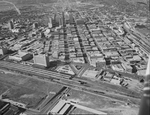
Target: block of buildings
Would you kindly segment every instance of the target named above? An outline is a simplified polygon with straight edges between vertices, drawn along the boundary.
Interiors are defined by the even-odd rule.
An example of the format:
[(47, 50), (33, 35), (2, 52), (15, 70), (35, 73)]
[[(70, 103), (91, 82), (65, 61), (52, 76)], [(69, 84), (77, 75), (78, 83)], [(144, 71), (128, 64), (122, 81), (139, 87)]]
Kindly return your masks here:
[(17, 53), (10, 55), (9, 54), (9, 59), (12, 60), (21, 61), (25, 61), (29, 60), (33, 58), (33, 55), (25, 52), (23, 52), (19, 50), (18, 53)]

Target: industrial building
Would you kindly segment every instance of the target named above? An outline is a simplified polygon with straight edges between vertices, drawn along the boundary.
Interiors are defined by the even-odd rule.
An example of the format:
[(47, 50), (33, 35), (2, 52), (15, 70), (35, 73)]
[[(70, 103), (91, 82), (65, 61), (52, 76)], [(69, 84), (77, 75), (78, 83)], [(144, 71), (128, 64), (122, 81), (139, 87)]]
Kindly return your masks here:
[(21, 112), (22, 114), (25, 110), (26, 109), (22, 109), (16, 106), (15, 106), (8, 102), (2, 101), (0, 99), (0, 115), (21, 115)]
[(33, 55), (29, 53), (23, 52), (20, 50), (19, 49), (18, 53), (17, 53), (10, 55), (9, 56), (10, 61), (11, 60), (20, 61), (25, 61), (29, 60), (33, 58)]

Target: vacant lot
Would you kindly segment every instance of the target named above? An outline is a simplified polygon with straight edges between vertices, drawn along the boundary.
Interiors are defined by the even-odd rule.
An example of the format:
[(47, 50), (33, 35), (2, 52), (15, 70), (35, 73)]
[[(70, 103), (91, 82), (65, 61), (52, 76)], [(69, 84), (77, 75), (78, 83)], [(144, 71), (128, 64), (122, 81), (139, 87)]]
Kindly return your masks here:
[(3, 94), (3, 98), (6, 98), (14, 101), (23, 103), (27, 105), (27, 107), (34, 108), (36, 108), (46, 97), (49, 94), (50, 97), (53, 97), (62, 87), (62, 86), (51, 83), (49, 83), (37, 80), (38, 79), (33, 79), (29, 77), (17, 74), (9, 74), (11, 73), (6, 74), (0, 73), (0, 94)]
[[(138, 107), (133, 107), (135, 106), (129, 105), (127, 107), (126, 103), (120, 102), (116, 100), (108, 98), (101, 96), (103, 97), (93, 95), (91, 94), (86, 93), (79, 91), (73, 90), (69, 93), (71, 94), (69, 98), (68, 98), (69, 100), (76, 101), (78, 104), (88, 107), (98, 110), (108, 113), (108, 115), (136, 115), (138, 111)], [(73, 113), (79, 114), (83, 114), (85, 112), (79, 109), (75, 109)], [(87, 113), (86, 111), (85, 114)], [(127, 113), (129, 114), (124, 114)]]
[(80, 115), (94, 115), (94, 114), (84, 110), (78, 108), (74, 108), (76, 109), (70, 114), (77, 115), (77, 114)]
[(5, 84), (2, 82), (0, 82), (0, 95), (7, 91), (10, 87), (9, 85)]

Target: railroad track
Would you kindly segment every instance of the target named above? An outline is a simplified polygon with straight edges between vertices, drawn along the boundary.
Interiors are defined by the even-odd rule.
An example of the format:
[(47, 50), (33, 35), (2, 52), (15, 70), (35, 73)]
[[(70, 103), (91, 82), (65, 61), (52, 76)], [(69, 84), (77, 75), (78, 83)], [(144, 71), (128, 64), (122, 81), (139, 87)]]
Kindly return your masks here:
[[(117, 97), (112, 97), (114, 98), (118, 97), (117, 96), (118, 95), (120, 101), (121, 98), (134, 100), (134, 102), (138, 101), (139, 99), (136, 98), (136, 99), (129, 95), (128, 97), (125, 93), (119, 93), (121, 91), (118, 91), (116, 92), (115, 89), (112, 89), (107, 83), (107, 85), (103, 83), (98, 85), (98, 86), (94, 84), (91, 83), (93, 82), (83, 80), (79, 78), (69, 79), (70, 75), (67, 75), (59, 73), (53, 71), (49, 71), (36, 68), (31, 67), (29, 66), (13, 63), (4, 61), (0, 61), (0, 68), (3, 68), (11, 70), (17, 71), (28, 74), (34, 75), (40, 77), (40, 79), (50, 80), (50, 82), (52, 78), (55, 81), (53, 82), (57, 82), (62, 85), (65, 86), (69, 87), (73, 89), (77, 89), (90, 92), (89, 93), (93, 92), (97, 95), (99, 96), (103, 95), (104, 96), (109, 97), (109, 95), (116, 94), (113, 92), (115, 92), (118, 94), (115, 96)], [(87, 84), (81, 84), (81, 82), (85, 82)]]
[(49, 78), (47, 79), (52, 78), (64, 79), (64, 78), (68, 79), (72, 76), (68, 75), (67, 75), (59, 73), (53, 71), (49, 71), (41, 69), (35, 68), (29, 66), (13, 63), (4, 61), (0, 61), (0, 67), (5, 68), (12, 70), (15, 70), (29, 74), (31, 74), (35, 73), (33, 74), (39, 76), (44, 75), (43, 78)]

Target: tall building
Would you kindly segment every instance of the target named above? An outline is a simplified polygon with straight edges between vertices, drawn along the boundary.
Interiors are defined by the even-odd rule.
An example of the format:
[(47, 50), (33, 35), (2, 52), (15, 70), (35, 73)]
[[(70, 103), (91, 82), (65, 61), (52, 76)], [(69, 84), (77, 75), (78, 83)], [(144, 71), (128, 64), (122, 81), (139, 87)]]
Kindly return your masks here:
[(37, 29), (38, 27), (38, 23), (36, 22), (34, 23), (33, 24), (33, 29)]
[(69, 13), (67, 12), (65, 12), (64, 15), (66, 23), (67, 24), (69, 24), (69, 18), (70, 20)]
[(0, 47), (0, 53), (1, 55), (5, 55), (8, 51), (7, 48)]
[(70, 24), (73, 24), (74, 22), (74, 18), (72, 14), (69, 15), (69, 20)]
[(48, 27), (51, 28), (52, 28), (52, 18), (49, 18), (49, 20)]
[(9, 25), (9, 30), (15, 29), (14, 28), (14, 24), (12, 20), (10, 20)]
[(63, 26), (66, 26), (65, 15), (63, 11), (62, 14)]
[(34, 64), (46, 67), (50, 66), (49, 65), (49, 57), (45, 54), (34, 54)]
[(53, 21), (52, 19), (52, 24), (54, 28), (57, 27), (59, 27), (60, 17), (59, 15), (55, 14), (54, 17)]
[(63, 19), (61, 15), (59, 22), (60, 25), (63, 26)]

